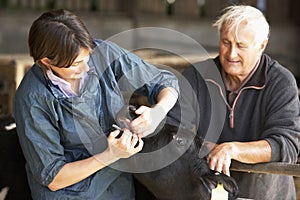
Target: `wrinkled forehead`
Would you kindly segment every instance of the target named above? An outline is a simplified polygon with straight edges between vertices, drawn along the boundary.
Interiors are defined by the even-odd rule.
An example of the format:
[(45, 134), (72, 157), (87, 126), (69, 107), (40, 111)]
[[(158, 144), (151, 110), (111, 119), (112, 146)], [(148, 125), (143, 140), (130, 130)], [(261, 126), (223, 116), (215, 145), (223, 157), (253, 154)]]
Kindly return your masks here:
[(229, 22), (223, 24), (221, 30), (221, 36), (224, 35), (229, 35), (235, 37), (239, 42), (239, 39), (246, 37), (247, 37), (247, 40), (254, 40), (257, 33), (254, 26), (246, 20), (244, 20), (237, 23)]
[(222, 25), (221, 32), (237, 32), (238, 30), (242, 30), (246, 29), (244, 30), (254, 31), (254, 27), (253, 24), (252, 24), (247, 20), (246, 19), (239, 21), (235, 20), (231, 20), (225, 21), (224, 22)]
[(84, 60), (88, 60), (89, 59), (90, 51), (86, 48), (81, 48), (79, 54), (74, 61), (75, 62), (79, 62)]

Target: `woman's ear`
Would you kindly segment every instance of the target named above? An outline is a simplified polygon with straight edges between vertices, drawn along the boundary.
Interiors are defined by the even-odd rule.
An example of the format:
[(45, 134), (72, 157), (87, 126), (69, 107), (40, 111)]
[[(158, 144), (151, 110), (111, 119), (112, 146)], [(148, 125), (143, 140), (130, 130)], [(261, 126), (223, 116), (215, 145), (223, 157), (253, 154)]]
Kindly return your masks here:
[(48, 67), (52, 66), (51, 65), (51, 60), (49, 58), (45, 57), (40, 60), (42, 64)]

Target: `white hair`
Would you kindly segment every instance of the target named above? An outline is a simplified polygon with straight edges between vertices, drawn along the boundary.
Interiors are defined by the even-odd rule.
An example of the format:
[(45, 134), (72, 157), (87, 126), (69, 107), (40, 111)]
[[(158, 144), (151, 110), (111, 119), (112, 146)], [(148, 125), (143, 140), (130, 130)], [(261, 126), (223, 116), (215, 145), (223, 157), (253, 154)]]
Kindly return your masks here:
[(270, 28), (268, 23), (265, 17), (261, 11), (251, 6), (245, 5), (233, 5), (235, 6), (230, 6), (224, 9), (222, 14), (213, 25), (213, 26), (218, 28), (219, 34), (223, 29), (229, 30), (235, 28), (235, 32), (237, 33), (238, 28), (241, 22), (245, 22), (254, 30), (255, 34), (255, 44), (260, 45), (264, 40), (268, 40), (270, 31)]

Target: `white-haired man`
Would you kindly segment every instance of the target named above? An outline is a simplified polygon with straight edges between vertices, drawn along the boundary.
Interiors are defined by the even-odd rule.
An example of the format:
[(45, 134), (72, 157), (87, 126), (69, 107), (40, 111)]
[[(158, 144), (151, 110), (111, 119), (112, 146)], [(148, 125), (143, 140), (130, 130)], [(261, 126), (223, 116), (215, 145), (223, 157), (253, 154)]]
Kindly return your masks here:
[[(269, 38), (269, 26), (263, 14), (256, 8), (244, 5), (229, 6), (214, 24), (218, 29), (220, 34), (219, 49), (219, 56), (213, 60), (219, 71), (226, 91), (219, 90), (220, 86), (213, 78), (204, 77), (206, 82), (213, 86), (223, 99), (224, 107), (227, 107), (225, 122), (217, 142), (208, 155), (208, 162), (211, 169), (230, 175), (235, 178), (240, 189), (239, 197), (254, 199), (296, 199), (293, 177), (268, 174), (230, 172), (231, 159), (244, 163), (281, 162), (287, 162), (291, 163), (297, 160), (299, 150), (300, 112), (297, 85), (292, 73), (264, 53)], [(198, 94), (199, 102), (209, 102), (200, 100), (207, 97), (199, 89), (202, 76), (196, 71), (203, 63), (197, 63), (192, 67), (187, 68), (183, 73)], [(199, 124), (200, 128), (207, 123), (207, 119), (201, 118)]]

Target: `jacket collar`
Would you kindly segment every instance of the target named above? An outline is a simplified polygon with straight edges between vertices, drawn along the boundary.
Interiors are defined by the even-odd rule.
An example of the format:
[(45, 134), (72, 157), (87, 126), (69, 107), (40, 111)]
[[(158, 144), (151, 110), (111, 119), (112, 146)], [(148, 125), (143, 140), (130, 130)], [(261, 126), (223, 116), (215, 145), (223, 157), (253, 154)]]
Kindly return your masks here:
[(48, 79), (46, 79), (41, 68), (36, 64), (34, 64), (32, 68), (32, 70), (36, 78), (52, 93), (55, 98), (59, 99), (66, 98), (66, 96), (61, 92), (60, 91), (57, 85), (55, 85)]
[[(268, 68), (270, 65), (271, 60), (270, 57), (263, 53), (260, 59), (260, 62), (256, 70), (253, 75), (244, 86), (245, 87), (254, 87), (258, 89), (262, 89), (265, 86), (266, 82), (266, 76)], [(221, 66), (222, 68), (219, 57), (218, 55), (217, 57), (213, 59), (218, 68), (221, 74)]]

